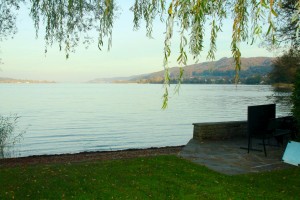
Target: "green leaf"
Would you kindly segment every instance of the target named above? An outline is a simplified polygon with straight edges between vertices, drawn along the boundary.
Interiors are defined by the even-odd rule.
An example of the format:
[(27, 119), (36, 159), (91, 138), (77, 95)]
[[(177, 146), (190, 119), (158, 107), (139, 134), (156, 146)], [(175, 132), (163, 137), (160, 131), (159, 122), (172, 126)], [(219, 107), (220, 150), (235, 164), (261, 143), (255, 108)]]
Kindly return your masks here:
[(277, 17), (278, 17), (278, 15), (275, 11), (274, 9), (271, 9), (272, 14)]
[(270, 35), (269, 34), (271, 30), (272, 26), (273, 25), (269, 24), (268, 30), (266, 34), (266, 35)]
[(168, 14), (171, 15), (172, 15), (173, 11), (173, 6), (171, 2), (168, 10)]

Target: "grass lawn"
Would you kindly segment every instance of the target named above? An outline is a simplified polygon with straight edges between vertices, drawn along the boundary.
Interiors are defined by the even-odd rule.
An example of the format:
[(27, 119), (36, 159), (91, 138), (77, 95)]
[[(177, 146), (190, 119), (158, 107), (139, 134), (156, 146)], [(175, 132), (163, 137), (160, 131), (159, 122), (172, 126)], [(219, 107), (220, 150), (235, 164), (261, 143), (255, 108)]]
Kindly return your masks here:
[(300, 168), (293, 168), (285, 170), (265, 173), (230, 176), (217, 173), (206, 168), (174, 156), (157, 156), (122, 160), (100, 161), (87, 163), (42, 165), (8, 168), (0, 168), (0, 199), (78, 199), (300, 199)]

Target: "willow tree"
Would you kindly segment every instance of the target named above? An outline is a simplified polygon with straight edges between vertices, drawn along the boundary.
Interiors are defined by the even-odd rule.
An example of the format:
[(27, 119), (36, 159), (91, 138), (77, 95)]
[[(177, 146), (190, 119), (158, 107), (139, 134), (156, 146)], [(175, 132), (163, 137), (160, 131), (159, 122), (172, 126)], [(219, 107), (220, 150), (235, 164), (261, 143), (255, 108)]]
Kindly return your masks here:
[[(142, 20), (146, 26), (146, 36), (151, 37), (154, 20), (158, 17), (165, 25), (165, 33), (163, 63), (165, 71), (165, 91), (163, 108), (167, 107), (168, 95), (168, 86), (170, 83), (170, 78), (168, 62), (171, 54), (171, 44), (175, 27), (179, 29), (179, 37), (180, 41), (177, 61), (180, 67), (180, 71), (178, 79), (180, 84), (182, 77), (183, 71), (182, 67), (187, 64), (188, 52), (197, 60), (204, 48), (204, 33), (208, 28), (210, 32), (210, 43), (207, 55), (207, 59), (214, 59), (217, 48), (217, 37), (222, 31), (223, 19), (232, 19), (232, 34), (231, 51), (235, 62), (236, 80), (238, 80), (238, 73), (241, 68), (241, 52), (239, 47), (241, 42), (248, 42), (252, 45), (257, 37), (270, 37), (273, 44), (276, 42), (276, 28), (274, 22), (274, 18), (280, 14), (281, 6), (281, 0), (168, 0), (135, 0), (130, 10), (134, 13), (133, 24), (134, 29), (139, 29)], [(104, 39), (107, 39), (108, 50), (111, 46), (112, 42), (112, 32), (113, 26), (118, 10), (118, 2), (113, 0), (25, 0), (31, 9), (30, 14), (34, 22), (35, 27), (38, 33), (41, 20), (45, 25), (45, 51), (50, 46), (57, 42), (60, 50), (64, 50), (68, 59), (70, 52), (74, 51), (83, 38), (83, 43), (88, 45), (93, 39), (88, 33), (92, 30), (97, 30), (99, 35), (98, 38), (98, 46), (101, 51), (104, 44)], [(295, 9), (291, 20), (296, 21), (297, 32), (299, 32), (300, 4), (300, 0), (296, 0), (294, 4), (292, 5)], [(12, 2), (18, 2), (18, 0), (8, 0)]]
[[(298, 28), (300, 23), (299, 12), (297, 6), (295, 6), (299, 0), (281, 0), (280, 3), (280, 7), (275, 11), (279, 13), (278, 17), (276, 17), (275, 22), (276, 30), (277, 28), (275, 35), (277, 39), (276, 43), (276, 47), (283, 47), (286, 49), (299, 49), (300, 42), (299, 35), (299, 28)], [(270, 46), (271, 42), (267, 36), (267, 40), (266, 45)]]
[(108, 36), (108, 48), (111, 48), (112, 38), (112, 31), (116, 7), (114, 1), (106, 0), (39, 0), (31, 0), (31, 7), (30, 14), (34, 22), (37, 37), (41, 19), (45, 24), (45, 50), (47, 53), (47, 47), (52, 46), (54, 42), (58, 42), (60, 50), (64, 49), (67, 58), (69, 57), (69, 53), (76, 50), (75, 48), (83, 37), (83, 44), (89, 45), (93, 39), (88, 33), (93, 30), (97, 30), (99, 34), (98, 41), (98, 46), (101, 51), (103, 44), (103, 38)]
[[(19, 3), (23, 0), (9, 0), (3, 1), (1, 0), (0, 3), (0, 42), (10, 37), (14, 37), (12, 36), (16, 33), (17, 29), (15, 21), (16, 21), (16, 12), (19, 8)], [(0, 64), (1, 62), (1, 57), (0, 59)], [(0, 49), (1, 51), (1, 47), (0, 45)]]

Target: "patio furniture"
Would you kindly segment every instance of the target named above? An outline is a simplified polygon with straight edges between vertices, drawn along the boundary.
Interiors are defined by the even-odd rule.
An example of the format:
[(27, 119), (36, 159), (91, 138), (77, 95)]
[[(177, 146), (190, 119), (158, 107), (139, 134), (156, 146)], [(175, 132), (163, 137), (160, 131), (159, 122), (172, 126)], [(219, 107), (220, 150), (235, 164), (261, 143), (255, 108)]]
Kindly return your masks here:
[[(290, 125), (284, 120), (286, 119), (280, 118), (277, 119), (275, 118), (271, 119), (270, 118), (268, 125), (268, 131), (272, 133), (273, 137), (276, 139), (277, 143), (283, 146), (287, 143), (288, 139), (290, 139), (292, 136), (293, 131), (291, 128), (293, 127), (289, 127), (286, 125)], [(286, 141), (285, 138), (288, 138)]]
[(274, 104), (269, 104), (265, 105), (248, 106), (248, 152), (249, 154), (250, 150), (258, 151), (262, 151), (257, 149), (252, 148), (252, 140), (253, 138), (260, 139), (262, 140), (263, 148), (265, 156), (267, 156), (266, 147), (266, 140), (273, 137), (273, 132), (275, 131), (269, 127), (270, 120), (275, 118), (276, 109), (276, 105)]

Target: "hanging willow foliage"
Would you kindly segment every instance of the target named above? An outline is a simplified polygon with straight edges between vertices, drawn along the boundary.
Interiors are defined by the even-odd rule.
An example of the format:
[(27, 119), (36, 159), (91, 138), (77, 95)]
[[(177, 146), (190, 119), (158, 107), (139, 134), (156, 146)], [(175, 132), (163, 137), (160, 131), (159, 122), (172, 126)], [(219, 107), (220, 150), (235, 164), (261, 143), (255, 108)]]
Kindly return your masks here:
[[(187, 50), (191, 53), (194, 59), (198, 58), (203, 50), (205, 28), (210, 27), (210, 44), (207, 56), (207, 59), (215, 59), (216, 45), (217, 34), (222, 30), (223, 23), (221, 22), (226, 18), (233, 18), (231, 49), (235, 64), (236, 73), (235, 80), (237, 83), (239, 79), (239, 72), (241, 68), (241, 61), (240, 42), (249, 42), (253, 43), (255, 39), (263, 34), (271, 35), (273, 43), (277, 42), (274, 34), (276, 30), (272, 19), (278, 15), (275, 11), (274, 7), (279, 7), (279, 1), (273, 0), (236, 0), (232, 1), (226, 0), (172, 0), (167, 7), (165, 0), (155, 1), (148, 1), (148, 7), (142, 7), (146, 0), (136, 0), (135, 5), (134, 14), (135, 22), (139, 22), (143, 17), (148, 27), (152, 27), (151, 23), (154, 19), (150, 19), (145, 17), (139, 13), (146, 13), (150, 3), (156, 6), (151, 16), (157, 15), (166, 8), (165, 12), (167, 13), (164, 54), (165, 82), (165, 90), (163, 108), (166, 108), (168, 100), (168, 85), (170, 81), (170, 75), (169, 71), (168, 60), (171, 54), (171, 42), (173, 35), (175, 21), (179, 24), (180, 39), (179, 54), (177, 61), (180, 67), (180, 72), (178, 80), (180, 85), (183, 72), (182, 67), (186, 65), (187, 57)], [(267, 23), (270, 26), (264, 34), (262, 26)], [(210, 19), (210, 26), (206, 26)], [(188, 44), (190, 49), (185, 48)], [(161, 8), (157, 7), (162, 4)], [(139, 28), (139, 25), (134, 26)]]
[(11, 37), (15, 34), (17, 30), (16, 23), (16, 10), (20, 9), (19, 8), (19, 3), (23, 0), (17, 0), (19, 1), (13, 0), (7, 0), (5, 1), (0, 1), (0, 41), (1, 41), (8, 38), (6, 37)]
[(31, 9), (30, 14), (34, 22), (37, 35), (38, 35), (41, 18), (46, 26), (45, 29), (46, 53), (48, 46), (52, 46), (54, 42), (58, 42), (60, 50), (64, 48), (67, 59), (69, 56), (70, 52), (74, 51), (80, 40), (83, 36), (84, 40), (83, 43), (87, 45), (93, 41), (93, 37), (89, 36), (89, 32), (92, 30), (97, 30), (99, 34), (98, 39), (98, 46), (101, 51), (104, 43), (103, 39), (108, 36), (108, 50), (111, 46), (112, 42), (112, 31), (115, 14), (117, 8), (113, 0), (31, 0)]
[[(19, 3), (23, 1), (24, 0), (7, 0), (5, 1), (0, 1), (0, 42), (10, 37), (13, 37), (16, 32), (17, 32), (16, 21), (16, 12), (19, 8)], [(0, 57), (0, 64), (2, 64), (1, 59)], [(1, 47), (0, 45), (0, 49), (1, 51)]]
[(299, 39), (300, 35), (299, 37), (300, 27), (300, 0), (298, 0), (298, 1), (295, 6), (297, 8), (295, 12), (292, 17), (292, 21), (295, 23), (296, 23), (297, 30), (296, 33), (296, 38)]
[[(178, 80), (180, 85), (183, 75), (183, 68), (186, 64), (188, 59), (188, 51), (196, 61), (204, 47), (204, 34), (207, 28), (210, 30), (210, 43), (207, 58), (213, 60), (217, 49), (217, 36), (221, 32), (224, 19), (232, 19), (232, 34), (231, 51), (234, 59), (236, 72), (236, 83), (239, 78), (238, 74), (241, 67), (241, 61), (240, 42), (246, 42), (253, 43), (257, 37), (264, 36), (272, 37), (272, 43), (276, 42), (275, 34), (276, 30), (273, 20), (280, 12), (280, 0), (167, 0), (134, 0), (131, 9), (134, 15), (133, 22), (133, 29), (138, 30), (142, 21), (146, 24), (146, 36), (152, 37), (153, 22), (155, 18), (159, 17), (166, 25), (164, 45), (164, 51), (163, 64), (165, 71), (165, 90), (163, 108), (166, 108), (168, 100), (168, 86), (170, 83), (169, 60), (171, 53), (171, 42), (173, 38), (174, 30), (178, 28), (180, 37), (179, 54), (177, 59), (180, 69)], [(34, 22), (37, 34), (42, 21), (45, 25), (45, 51), (56, 42), (59, 44), (60, 50), (64, 49), (67, 59), (71, 51), (72, 53), (83, 37), (84, 39), (83, 43), (88, 46), (94, 39), (89, 34), (91, 30), (97, 30), (99, 35), (98, 38), (98, 46), (101, 51), (104, 44), (104, 39), (108, 39), (108, 49), (110, 49), (112, 42), (112, 30), (118, 9), (116, 0), (6, 0), (16, 6), (21, 1), (29, 2), (30, 14)], [(297, 8), (292, 17), (294, 21), (298, 23), (297, 35), (299, 34), (300, 26), (300, 0), (294, 5)], [(1, 19), (0, 27), (5, 22)], [(268, 25), (266, 30), (262, 27)], [(14, 27), (13, 21), (11, 24)]]

